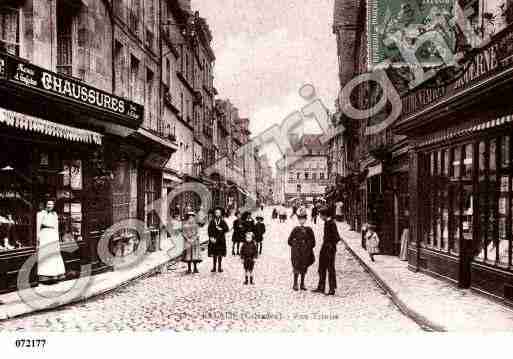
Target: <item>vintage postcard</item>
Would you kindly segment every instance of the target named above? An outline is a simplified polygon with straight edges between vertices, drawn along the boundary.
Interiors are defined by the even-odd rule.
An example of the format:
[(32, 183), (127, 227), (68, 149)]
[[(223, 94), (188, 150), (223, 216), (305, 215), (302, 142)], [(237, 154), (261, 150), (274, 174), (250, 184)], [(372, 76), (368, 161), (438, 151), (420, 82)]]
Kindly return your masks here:
[[(510, 333), (513, 329), (513, 89), (513, 2), (504, 0), (408, 0), (0, 0), (0, 323), (0, 339), (12, 353), (58, 350), (55, 335), (76, 335), (74, 345), (92, 349), (101, 347), (82, 343), (123, 338), (122, 348), (137, 342), (135, 335), (151, 334), (156, 347), (170, 345), (165, 337), (175, 334), (243, 334), (292, 334), (298, 344), (305, 335), (363, 336), (366, 349), (370, 336), (417, 334), (425, 338), (431, 333)], [(103, 338), (87, 339), (81, 335), (102, 334)], [(233, 353), (244, 356), (248, 348)]]

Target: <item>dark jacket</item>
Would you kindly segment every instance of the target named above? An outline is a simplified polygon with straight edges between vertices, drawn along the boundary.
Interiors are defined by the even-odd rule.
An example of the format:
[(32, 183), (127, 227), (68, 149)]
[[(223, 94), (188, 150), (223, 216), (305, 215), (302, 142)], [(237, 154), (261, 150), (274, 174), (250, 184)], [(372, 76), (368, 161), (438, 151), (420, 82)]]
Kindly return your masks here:
[(241, 242), (244, 238), (244, 226), (242, 220), (238, 218), (233, 223), (233, 229), (232, 242), (236, 243)]
[(315, 205), (312, 209), (311, 214), (312, 217), (317, 217), (318, 215), (318, 209)]
[(257, 222), (255, 225), (255, 241), (260, 242), (264, 241), (263, 240), (263, 236), (266, 230), (265, 224), (262, 222)]
[(258, 253), (257, 248), (255, 241), (251, 241), (251, 242), (244, 241), (241, 248), (240, 253), (240, 255), (241, 259), (246, 260), (254, 260), (258, 257)]
[(292, 231), (287, 242), (291, 248), (291, 260), (293, 268), (302, 272), (307, 270), (306, 269), (314, 263), (315, 259), (313, 250), (315, 246), (315, 236), (311, 227), (303, 226), (296, 226)]
[(229, 230), (227, 223), (221, 218), (219, 225), (220, 229), (216, 229), (215, 219), (211, 220), (208, 227), (208, 234), (209, 238), (215, 238), (215, 244), (209, 241), (208, 250), (208, 257), (217, 256), (226, 256), (226, 240), (225, 235)]
[(253, 220), (247, 220), (243, 222), (243, 240), (245, 240), (245, 236), (247, 232), (251, 232), (256, 233), (255, 224)]
[(334, 220), (331, 218), (325, 222), (324, 227), (324, 231), (323, 242), (321, 248), (319, 260), (320, 265), (327, 263), (335, 260), (336, 248), (337, 244), (340, 240), (340, 235), (339, 237), (337, 226)]

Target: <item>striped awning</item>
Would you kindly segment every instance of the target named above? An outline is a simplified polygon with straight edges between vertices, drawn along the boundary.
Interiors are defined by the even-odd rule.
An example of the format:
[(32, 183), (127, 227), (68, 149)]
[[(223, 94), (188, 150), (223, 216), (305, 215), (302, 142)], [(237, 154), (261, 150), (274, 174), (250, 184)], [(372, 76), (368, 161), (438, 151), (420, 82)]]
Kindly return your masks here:
[(513, 122), (513, 115), (506, 116), (484, 122), (476, 123), (476, 121), (469, 123), (468, 122), (459, 126), (448, 129), (438, 132), (423, 139), (419, 144), (421, 146), (431, 145), (440, 142), (459, 137), (470, 135), (473, 133), (492, 128), (504, 125)]
[(84, 143), (101, 145), (102, 141), (103, 135), (93, 131), (78, 128), (56, 123), (24, 114), (0, 108), (0, 124), (4, 124), (8, 126), (20, 129), (39, 133), (72, 141), (80, 142)]

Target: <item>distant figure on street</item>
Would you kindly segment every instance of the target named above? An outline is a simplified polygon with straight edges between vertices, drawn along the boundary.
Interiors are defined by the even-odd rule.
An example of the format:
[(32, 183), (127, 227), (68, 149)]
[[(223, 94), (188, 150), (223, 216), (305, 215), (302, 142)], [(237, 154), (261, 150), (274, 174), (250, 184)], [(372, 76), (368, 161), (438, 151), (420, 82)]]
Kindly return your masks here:
[(343, 202), (339, 200), (335, 203), (335, 219), (339, 222), (343, 220)]
[(319, 209), (320, 215), (324, 222), (324, 228), (323, 241), (320, 252), (318, 272), (319, 274), (319, 282), (317, 288), (312, 292), (321, 293), (325, 293), (326, 281), (326, 274), (328, 274), (329, 285), (330, 289), (327, 295), (335, 295), (335, 291), (337, 287), (336, 282), (335, 262), (336, 256), (336, 248), (337, 244), (340, 240), (336, 223), (332, 217), (332, 213), (328, 207), (324, 206)]
[(279, 216), (280, 222), (281, 223), (285, 223), (287, 219), (287, 208), (282, 204), (280, 208)]
[(264, 236), (265, 230), (266, 232), (266, 227), (264, 223), (264, 218), (260, 216), (259, 216), (255, 219), (257, 219), (257, 223), (255, 225), (255, 242), (256, 242), (259, 254), (262, 254), (262, 247)]
[(213, 268), (211, 272), (216, 272), (216, 264), (218, 272), (223, 272), (222, 267), (222, 258), (226, 256), (227, 252), (225, 235), (229, 230), (228, 226), (222, 216), (223, 212), (222, 208), (217, 207), (214, 212), (214, 218), (210, 222), (208, 229), (208, 234), (210, 239), (208, 246), (208, 256), (213, 258)]
[(317, 224), (318, 210), (317, 206), (315, 203), (312, 208), (311, 215), (312, 222), (315, 224)]
[(186, 219), (184, 222), (181, 233), (177, 234), (182, 236), (184, 241), (185, 247), (184, 254), (182, 260), (188, 265), (187, 274), (191, 274), (191, 266), (194, 266), (194, 273), (199, 273), (196, 265), (202, 261), (201, 256), (200, 238), (198, 232), (198, 225), (196, 221), (196, 216), (194, 212), (191, 212), (186, 215)]
[[(315, 246), (315, 238), (314, 233), (311, 227), (305, 226), (305, 224), (307, 217), (306, 211), (298, 213), (298, 217), (299, 225), (294, 228), (288, 238), (288, 243), (291, 248), (291, 259), (293, 270), (293, 290), (296, 291), (300, 288), (302, 290), (307, 290), (304, 283), (306, 274), (308, 269), (314, 262), (315, 258), (313, 250)], [(301, 283), (298, 289), (298, 277), (301, 276)]]
[(255, 224), (251, 214), (251, 212), (247, 211), (242, 214), (241, 220), (242, 218), (243, 228), (243, 237), (241, 238), (245, 238), (245, 233), (250, 232), (256, 233), (255, 232)]
[(291, 218), (296, 215), (297, 211), (298, 208), (296, 204), (294, 204), (292, 208), (292, 211)]
[(374, 223), (370, 223), (367, 225), (366, 238), (366, 245), (369, 256), (372, 262), (375, 262), (374, 258), (374, 254), (375, 255), (379, 254), (379, 238), (376, 232), (376, 226)]
[(248, 276), (249, 278), (249, 283), (253, 285), (254, 283), (253, 273), (255, 261), (258, 256), (257, 246), (253, 239), (255, 233), (247, 231), (245, 235), (245, 240), (241, 248), (240, 255), (243, 266), (245, 273), (245, 278), (244, 285), (248, 285)]
[(275, 220), (278, 218), (278, 211), (276, 207), (274, 207), (272, 213), (272, 219)]
[(232, 245), (232, 255), (239, 255), (239, 252), (240, 244), (244, 239), (244, 225), (242, 220), (240, 217), (240, 213), (238, 210), (235, 214), (236, 218), (233, 223)]

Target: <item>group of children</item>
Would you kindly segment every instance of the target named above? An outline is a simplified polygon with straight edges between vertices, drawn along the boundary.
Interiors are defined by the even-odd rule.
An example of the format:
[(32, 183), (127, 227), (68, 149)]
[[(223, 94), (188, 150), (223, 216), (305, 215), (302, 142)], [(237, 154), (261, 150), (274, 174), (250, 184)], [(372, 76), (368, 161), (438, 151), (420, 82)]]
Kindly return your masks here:
[[(255, 223), (250, 212), (244, 212), (241, 217), (240, 212), (236, 212), (236, 218), (233, 224), (232, 247), (232, 255), (239, 255), (243, 264), (245, 275), (245, 279), (244, 284), (254, 284), (253, 272), (255, 261), (259, 254), (262, 254), (262, 247), (264, 236), (266, 230), (263, 215), (256, 215), (256, 223)], [(242, 246), (239, 245), (242, 241)]]

